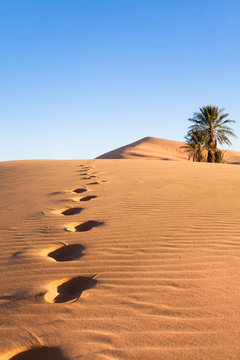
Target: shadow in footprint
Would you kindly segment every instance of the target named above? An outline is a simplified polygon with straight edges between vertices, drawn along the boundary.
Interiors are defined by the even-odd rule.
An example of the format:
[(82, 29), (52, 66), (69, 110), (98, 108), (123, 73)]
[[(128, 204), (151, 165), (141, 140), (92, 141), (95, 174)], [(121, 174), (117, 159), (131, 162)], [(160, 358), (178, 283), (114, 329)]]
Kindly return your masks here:
[(44, 346), (40, 347), (36, 347), (19, 353), (10, 358), (9, 360), (67, 360), (63, 355), (60, 349), (56, 347), (49, 347)]
[(96, 182), (87, 183), (87, 185), (97, 185), (101, 183), (94, 181)]
[(84, 172), (83, 171), (85, 172), (90, 171), (90, 168), (85, 167), (84, 169), (84, 167), (79, 170), (77, 171), (82, 172), (80, 171)]
[(88, 290), (95, 286), (97, 284), (97, 280), (93, 277), (95, 276), (89, 277), (78, 276), (71, 279), (64, 279), (50, 283), (47, 287), (47, 291), (45, 292), (44, 297), (45, 301), (51, 303), (59, 303), (72, 302), (77, 301), (80, 297), (83, 291)]
[(82, 193), (87, 191), (87, 189), (82, 188), (78, 188), (74, 190), (73, 191), (73, 192), (78, 193)]
[(57, 303), (69, 302), (70, 301), (78, 300), (81, 295), (83, 291), (87, 290), (95, 286), (97, 282), (93, 277), (87, 278), (89, 277), (84, 277), (80, 276), (69, 280), (58, 287), (57, 290), (59, 294), (55, 297), (54, 302)]
[(82, 213), (80, 212), (84, 209), (82, 208), (69, 208), (69, 209), (62, 211), (61, 215), (62, 213), (63, 215), (68, 216), (77, 214)]
[(80, 201), (88, 201), (92, 199), (97, 198), (97, 196), (96, 195), (92, 195), (90, 196), (86, 196), (80, 199)]
[(75, 227), (76, 232), (83, 232), (91, 230), (92, 228), (104, 225), (104, 222), (101, 222), (90, 220), (88, 221), (76, 226)]
[(97, 176), (93, 175), (89, 175), (91, 176), (86, 176), (82, 179), (88, 179), (88, 180), (97, 178)]
[(84, 248), (85, 247), (80, 244), (72, 244), (70, 245), (66, 245), (59, 248), (49, 253), (48, 252), (48, 256), (56, 260), (57, 261), (72, 261), (77, 259), (83, 256), (82, 250), (83, 252)]

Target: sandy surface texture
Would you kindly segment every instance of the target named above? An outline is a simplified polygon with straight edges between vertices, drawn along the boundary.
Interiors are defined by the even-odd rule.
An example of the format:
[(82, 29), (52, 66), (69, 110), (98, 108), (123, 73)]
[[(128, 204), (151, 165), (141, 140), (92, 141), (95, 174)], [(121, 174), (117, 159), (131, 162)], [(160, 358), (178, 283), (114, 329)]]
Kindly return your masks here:
[[(185, 144), (184, 142), (162, 139), (154, 137), (146, 137), (133, 143), (123, 146), (112, 151), (106, 153), (98, 157), (98, 159), (146, 159), (171, 160), (177, 161), (188, 160), (188, 153), (182, 148)], [(224, 162), (234, 164), (240, 164), (240, 151), (225, 150)]]
[(133, 160), (121, 160), (30, 161), (2, 162), (0, 168), (0, 360), (75, 360), (240, 360), (240, 167), (235, 165), (195, 163), (185, 161)]

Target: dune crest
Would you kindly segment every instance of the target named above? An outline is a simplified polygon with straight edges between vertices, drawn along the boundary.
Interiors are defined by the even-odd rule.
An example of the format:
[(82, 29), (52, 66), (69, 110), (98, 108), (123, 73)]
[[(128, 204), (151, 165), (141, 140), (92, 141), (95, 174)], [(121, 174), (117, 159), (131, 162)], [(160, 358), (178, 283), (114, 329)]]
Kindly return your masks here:
[[(97, 157), (97, 159), (137, 159), (166, 160), (179, 161), (188, 160), (188, 154), (181, 148), (186, 143), (178, 141), (163, 139), (155, 137), (145, 137), (137, 141), (124, 146), (118, 148), (103, 154)], [(227, 150), (224, 159), (226, 163), (231, 163), (240, 164), (240, 152), (238, 151)]]

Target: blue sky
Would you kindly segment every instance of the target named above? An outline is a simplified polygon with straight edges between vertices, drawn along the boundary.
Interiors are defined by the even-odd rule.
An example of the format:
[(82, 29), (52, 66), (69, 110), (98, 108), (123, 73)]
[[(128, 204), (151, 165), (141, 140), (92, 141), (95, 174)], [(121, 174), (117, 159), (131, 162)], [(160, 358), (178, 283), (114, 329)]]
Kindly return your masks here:
[(201, 106), (212, 104), (224, 107), (238, 123), (233, 126), (239, 138), (233, 141), (232, 149), (240, 150), (240, 49), (239, 45), (240, 31), (240, 2), (236, 0), (200, 0), (39, 0), (1, 0), (0, 5), (0, 117), (1, 124), (0, 143), (0, 160), (47, 158), (73, 159), (93, 157), (146, 136), (151, 136), (182, 141), (189, 124), (187, 120)]

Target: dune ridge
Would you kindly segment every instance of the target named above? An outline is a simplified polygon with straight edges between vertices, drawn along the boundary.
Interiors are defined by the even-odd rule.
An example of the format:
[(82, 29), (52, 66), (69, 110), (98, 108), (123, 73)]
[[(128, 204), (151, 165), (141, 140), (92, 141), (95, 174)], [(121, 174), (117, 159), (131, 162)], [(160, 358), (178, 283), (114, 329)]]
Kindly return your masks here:
[[(183, 142), (152, 137), (145, 137), (137, 141), (108, 152), (97, 157), (96, 159), (135, 159), (164, 160), (179, 161), (188, 160), (188, 154), (181, 147), (186, 144)], [(227, 163), (231, 163), (240, 164), (240, 152), (238, 151), (227, 150), (225, 154), (224, 161)]]
[[(128, 160), (21, 161), (0, 163), (1, 182), (0, 187), (0, 271), (1, 275), (0, 290), (1, 325), (0, 330), (0, 360), (19, 359), (28, 360), (33, 353), (37, 358), (45, 354), (47, 359), (127, 360), (186, 360), (215, 360), (238, 359), (240, 354), (239, 336), (240, 330), (240, 255), (239, 236), (240, 187), (238, 166), (188, 162), (182, 161)], [(86, 189), (83, 195), (94, 194), (97, 198), (80, 204), (83, 210), (64, 217), (61, 210), (73, 208), (73, 198), (79, 200), (79, 194), (71, 189)], [(95, 226), (87, 231), (65, 231), (66, 226), (74, 227), (93, 221), (103, 226)], [(90, 177), (95, 172), (98, 180), (88, 188), (86, 176), (79, 172), (83, 167)]]

